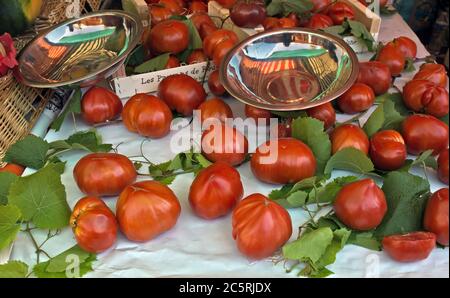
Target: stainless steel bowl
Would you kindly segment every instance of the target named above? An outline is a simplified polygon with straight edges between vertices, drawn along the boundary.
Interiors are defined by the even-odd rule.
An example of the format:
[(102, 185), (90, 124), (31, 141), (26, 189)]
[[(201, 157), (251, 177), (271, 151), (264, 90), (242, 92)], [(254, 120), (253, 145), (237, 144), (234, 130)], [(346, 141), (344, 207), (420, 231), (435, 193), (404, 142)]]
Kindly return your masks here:
[(335, 36), (324, 32), (300, 28), (293, 29), (283, 29), (259, 33), (246, 39), (235, 47), (227, 55), (222, 62), (220, 69), (220, 77), (224, 87), (232, 96), (245, 103), (257, 107), (277, 111), (290, 111), (307, 109), (331, 101), (344, 93), (353, 85), (357, 78), (359, 66), (356, 54), (346, 42)]
[(17, 77), (24, 84), (32, 87), (43, 88), (51, 88), (64, 86), (71, 87), (85, 87), (93, 85), (106, 78), (116, 71), (139, 41), (143, 31), (141, 22), (132, 15), (123, 11), (110, 10), (87, 14), (79, 18), (66, 21), (47, 30), (31, 41), (20, 53), (18, 61)]

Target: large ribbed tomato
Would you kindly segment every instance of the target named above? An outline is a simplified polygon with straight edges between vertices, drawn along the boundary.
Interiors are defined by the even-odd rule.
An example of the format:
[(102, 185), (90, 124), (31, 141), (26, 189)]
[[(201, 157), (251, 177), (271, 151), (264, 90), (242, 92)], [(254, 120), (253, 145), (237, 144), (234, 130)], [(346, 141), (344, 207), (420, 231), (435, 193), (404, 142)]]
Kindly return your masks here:
[(122, 103), (118, 96), (114, 93), (106, 88), (94, 86), (89, 89), (83, 96), (81, 103), (81, 114), (83, 118), (87, 123), (92, 125), (94, 124), (101, 123), (113, 120), (119, 117), (123, 107)]
[(449, 188), (443, 188), (434, 193), (427, 203), (424, 219), (424, 228), (428, 231), (436, 234), (438, 243), (445, 246), (449, 245)]
[(359, 150), (366, 154), (370, 153), (369, 152), (369, 140), (365, 132), (359, 127), (355, 125), (351, 124), (346, 124), (336, 127), (331, 135), (332, 149), (332, 154), (334, 154), (340, 150), (347, 148), (354, 148)]
[(243, 196), (243, 187), (239, 172), (231, 166), (222, 162), (218, 162), (201, 171), (194, 180), (190, 188), (189, 195), (189, 202), (195, 214), (206, 219), (214, 219), (225, 215), (229, 213)]
[(116, 207), (116, 214), (120, 229), (129, 240), (140, 242), (148, 241), (152, 239), (175, 226), (181, 211), (181, 207), (177, 198), (171, 189), (165, 185), (155, 181), (143, 181), (128, 186), (120, 195)]
[(376, 168), (382, 170), (391, 171), (396, 170), (402, 167), (406, 161), (407, 153), (406, 146), (403, 138), (401, 134), (394, 130), (384, 130), (386, 131), (381, 131), (373, 135), (370, 141), (370, 157), (374, 164)]
[(115, 243), (117, 236), (118, 225), (115, 217), (113, 213), (102, 200), (96, 197), (84, 197), (77, 202), (72, 212), (70, 219), (70, 226), (71, 226), (77, 242), (80, 247), (87, 252), (98, 253), (105, 251)]
[(213, 54), (216, 50), (221, 42), (228, 40), (235, 44), (237, 43), (239, 39), (235, 32), (225, 29), (218, 29), (207, 36), (203, 41), (203, 48), (205, 53), (208, 57), (213, 58)]
[(389, 67), (385, 64), (381, 62), (377, 61), (370, 61), (368, 62), (361, 62), (359, 65), (359, 73), (357, 82), (365, 84), (371, 87), (376, 95), (381, 95), (387, 93), (391, 85), (392, 80), (392, 76)]
[(293, 138), (282, 138), (270, 140), (257, 148), (251, 159), (251, 168), (254, 175), (260, 180), (267, 183), (280, 184), (294, 183), (313, 176), (316, 171), (316, 160), (310, 148), (302, 142)]
[(449, 94), (447, 90), (429, 81), (416, 79), (409, 82), (403, 87), (403, 101), (408, 108), (416, 112), (422, 112), (439, 118), (448, 114), (449, 110)]
[(271, 256), (288, 241), (292, 233), (292, 223), (289, 213), (282, 207), (261, 194), (253, 194), (239, 202), (233, 212), (232, 220), (233, 232), (233, 237), (236, 241), (239, 251), (246, 256), (253, 259), (261, 259)]
[(383, 250), (393, 259), (399, 262), (413, 262), (423, 260), (427, 258), (435, 247), (436, 245), (436, 235), (432, 233), (426, 232), (415, 232), (402, 235), (393, 235), (384, 237), (382, 241)]
[(112, 196), (117, 195), (127, 186), (134, 182), (137, 176), (137, 174), (133, 164), (126, 156), (114, 153), (91, 153), (80, 159), (73, 170), (73, 175), (78, 186), (82, 192), (90, 196)]
[(447, 84), (448, 78), (445, 67), (444, 65), (432, 63), (426, 63), (421, 66), (419, 71), (414, 77), (414, 79), (422, 79), (427, 80), (435, 84), (445, 88)]
[(415, 42), (411, 39), (405, 36), (401, 36), (396, 38), (391, 42), (397, 47), (398, 47), (405, 57), (411, 59), (415, 59), (417, 54), (417, 46)]
[(342, 23), (347, 19), (352, 21), (355, 17), (355, 13), (353, 9), (349, 4), (342, 2), (338, 2), (328, 7), (327, 12), (328, 16), (332, 19), (334, 24), (337, 25), (342, 25)]
[(377, 60), (387, 65), (389, 68), (392, 76), (399, 76), (403, 71), (405, 67), (406, 63), (406, 59), (404, 55), (401, 50), (397, 46), (392, 43), (388, 43), (381, 49), (378, 55)]

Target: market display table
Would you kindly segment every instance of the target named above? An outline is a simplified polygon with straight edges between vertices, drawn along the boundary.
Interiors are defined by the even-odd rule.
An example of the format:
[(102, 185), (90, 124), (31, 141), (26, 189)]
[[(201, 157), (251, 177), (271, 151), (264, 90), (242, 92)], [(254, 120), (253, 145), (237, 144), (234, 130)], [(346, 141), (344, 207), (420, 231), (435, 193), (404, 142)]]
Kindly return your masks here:
[[(98, 261), (94, 263), (94, 271), (87, 274), (86, 277), (296, 277), (296, 270), (287, 275), (282, 263), (275, 265), (271, 259), (259, 261), (250, 261), (239, 252), (231, 235), (231, 215), (219, 219), (207, 221), (199, 218), (193, 214), (188, 202), (188, 190), (194, 178), (193, 174), (186, 174), (176, 178), (170, 187), (176, 194), (181, 204), (182, 212), (177, 224), (174, 228), (153, 240), (146, 243), (133, 243), (120, 234), (115, 246), (106, 252), (98, 255)], [(449, 249), (435, 249), (430, 257), (424, 261), (408, 264), (403, 264), (392, 261), (385, 253), (371, 251), (360, 247), (348, 245), (338, 254), (336, 262), (328, 268), (336, 273), (331, 277), (449, 277)], [(128, 156), (140, 155), (140, 147), (144, 139), (136, 134), (128, 132), (121, 122), (97, 128), (104, 142), (119, 145), (118, 152)], [(405, 35), (415, 40), (418, 46), (418, 58), (425, 58), (428, 53), (417, 37), (399, 15), (383, 17), (380, 41), (387, 42), (400, 35)], [(170, 143), (174, 135), (181, 132), (173, 132), (162, 139), (146, 141), (143, 145), (144, 154), (155, 164), (172, 159), (178, 152), (170, 152)], [(68, 202), (71, 208), (83, 195), (73, 180), (72, 169), (84, 153), (76, 152), (60, 156), (63, 160), (67, 160), (66, 170), (62, 177), (62, 181), (66, 188)], [(255, 193), (267, 194), (278, 187), (261, 183), (255, 179), (250, 169), (249, 162), (238, 167), (244, 187), (245, 196)], [(22, 260), (29, 264), (35, 264), (34, 247), (25, 233), (19, 233), (11, 254), (11, 260)], [(45, 250), (53, 256), (76, 244), (72, 233), (68, 227), (60, 236), (52, 239), (45, 245)], [(72, 120), (69, 116), (65, 121), (60, 132), (50, 131), (46, 136), (47, 142), (66, 138), (76, 131)], [(292, 240), (297, 237), (298, 227), (309, 218), (301, 209), (289, 210), (293, 224)], [(232, 108), (235, 117), (245, 117), (243, 104), (229, 97), (226, 101)], [(434, 173), (429, 175), (432, 192), (446, 186), (439, 182)], [(81, 120), (76, 123), (76, 130), (86, 130), (90, 128)], [(108, 198), (104, 200), (114, 211), (116, 198)], [(414, 74), (408, 74), (405, 79), (396, 80), (400, 87)], [(40, 242), (47, 236), (36, 231), (35, 236)], [(333, 177), (351, 174), (343, 171), (335, 171)], [(362, 54), (359, 59), (366, 60), (374, 54)], [(423, 175), (422, 169), (414, 169), (413, 173)], [(257, 144), (250, 144), (251, 153)], [(182, 133), (188, 133), (189, 129), (185, 128)], [(339, 117), (338, 122), (348, 118)], [(360, 121), (364, 122), (367, 117), (363, 117)], [(145, 176), (138, 179), (145, 180)]]

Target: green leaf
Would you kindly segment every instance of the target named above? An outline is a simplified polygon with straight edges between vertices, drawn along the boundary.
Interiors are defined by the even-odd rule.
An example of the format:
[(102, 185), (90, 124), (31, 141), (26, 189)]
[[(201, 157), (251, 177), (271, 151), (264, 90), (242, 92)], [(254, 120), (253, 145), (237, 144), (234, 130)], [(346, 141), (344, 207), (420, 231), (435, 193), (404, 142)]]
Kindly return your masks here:
[(334, 35), (340, 37), (345, 34), (347, 28), (341, 25), (337, 25), (339, 26), (331, 26), (323, 29), (323, 31)]
[(165, 69), (166, 66), (168, 62), (170, 56), (169, 52), (164, 54), (160, 55), (149, 60), (139, 65), (134, 68), (134, 73), (140, 74), (145, 73), (162, 70)]
[(381, 130), (385, 130), (392, 129), (399, 131), (401, 127), (401, 125), (405, 118), (398, 110), (399, 109), (398, 103), (394, 102), (395, 98), (399, 95), (393, 94), (388, 97), (387, 96), (383, 98), (383, 101), (373, 113), (363, 127), (364, 130), (369, 137), (373, 136), (377, 132)]
[(0, 265), (0, 278), (24, 278), (27, 276), (28, 272), (28, 265), (23, 262), (19, 261), (9, 261), (8, 263)]
[(295, 208), (300, 207), (305, 205), (307, 197), (308, 197), (308, 193), (303, 191), (297, 191), (288, 196), (286, 200), (292, 208)]
[(16, 205), (20, 210), (25, 221), (32, 221), (36, 227), (47, 229), (55, 229), (64, 227), (68, 225), (71, 212), (66, 200), (65, 188), (61, 181), (61, 166), (57, 164), (51, 164), (31, 175), (19, 178), (10, 188), (9, 199), (10, 204)]
[(65, 108), (60, 114), (54, 121), (51, 126), (51, 129), (54, 129), (55, 131), (59, 131), (67, 115), (67, 114), (72, 113), (77, 114), (81, 113), (81, 103), (82, 93), (80, 88), (77, 88), (74, 93), (72, 97), (70, 98), (68, 103), (67, 103)]
[(112, 144), (103, 144), (102, 138), (94, 128), (93, 130), (85, 131), (78, 132), (72, 135), (66, 140), (67, 144), (71, 146), (72, 149), (76, 149), (88, 151), (93, 152), (108, 152), (112, 150)]
[(350, 33), (366, 45), (369, 51), (374, 51), (374, 45), (375, 41), (373, 37), (364, 25), (360, 22), (352, 20), (345, 20), (348, 24), (350, 29)]
[(169, 185), (172, 184), (176, 177), (174, 174), (173, 176), (163, 177), (155, 177), (154, 180), (159, 182), (165, 185)]
[(293, 185), (285, 185), (280, 188), (281, 189), (272, 190), (270, 194), (268, 195), (269, 199), (274, 200), (284, 199), (288, 196), (291, 191), (293, 187)]
[(6, 205), (8, 202), (8, 196), (10, 187), (14, 182), (18, 180), (18, 176), (8, 172), (0, 172), (0, 205)]
[(416, 71), (416, 69), (414, 65), (414, 60), (411, 58), (407, 58), (406, 61), (406, 63), (404, 71), (407, 72), (412, 72)]
[(311, 149), (313, 153), (316, 158), (317, 164), (317, 169), (316, 173), (323, 174), (325, 166), (331, 155), (331, 142), (328, 135), (325, 131), (323, 122), (313, 118), (309, 117), (304, 118), (298, 118), (292, 122), (292, 136), (295, 138), (300, 140), (306, 144)]
[(189, 42), (188, 49), (193, 50), (198, 49), (202, 49), (203, 47), (203, 43), (199, 33), (196, 28), (191, 19), (187, 19), (182, 21), (188, 28), (189, 30)]
[(295, 260), (301, 260), (299, 261), (309, 260), (314, 263), (318, 261), (322, 257), (325, 252), (327, 248), (331, 243), (333, 239), (333, 231), (329, 228), (320, 228), (304, 234), (300, 238), (294, 241), (283, 246), (282, 251), (283, 255), (286, 259)]
[(53, 258), (49, 260), (46, 270), (48, 272), (62, 272), (66, 270), (68, 264), (66, 261), (67, 257), (71, 255), (78, 257), (80, 263), (85, 262), (91, 255), (91, 254), (83, 250), (77, 245), (76, 245), (61, 253)]
[(350, 244), (366, 248), (370, 250), (379, 251), (381, 251), (381, 245), (380, 241), (376, 238), (373, 232), (362, 232), (352, 231), (352, 232), (348, 240), (347, 244)]
[(126, 59), (124, 63), (127, 66), (135, 67), (143, 63), (145, 58), (145, 50), (143, 45), (138, 45), (130, 54)]
[(389, 173), (385, 179), (382, 189), (385, 194), (388, 207), (388, 210), (381, 224), (376, 230), (376, 236), (383, 236), (395, 234), (404, 234), (410, 232), (422, 230), (422, 219), (427, 200), (430, 194), (430, 186), (428, 181), (423, 178), (404, 172), (397, 171)]
[(342, 250), (345, 245), (351, 234), (351, 231), (345, 228), (334, 230), (333, 235), (333, 239), (331, 243), (327, 248), (322, 256), (315, 265), (320, 268), (323, 268), (335, 262), (337, 253)]
[(16, 206), (12, 205), (8, 205), (4, 206), (0, 206), (0, 252), (4, 248), (8, 246), (15, 240), (16, 236), (20, 229), (20, 225), (18, 222), (21, 217), (21, 212)]
[(49, 149), (49, 144), (43, 139), (33, 135), (29, 135), (22, 139), (18, 141), (9, 148), (4, 157), (3, 161), (10, 163), (14, 163), (25, 167), (29, 167), (35, 169), (40, 169), (45, 165), (47, 152)]
[[(54, 266), (54, 265), (50, 267), (54, 271), (55, 271), (61, 265), (65, 268), (62, 271), (52, 272), (48, 270), (49, 266), (53, 260), (60, 257), (65, 252), (46, 262), (42, 262), (34, 266), (33, 271), (36, 277), (41, 278), (67, 278), (66, 268), (68, 268), (69, 274), (74, 274), (79, 273), (79, 276), (68, 276), (71, 277), (81, 277), (89, 272), (93, 271), (92, 265), (96, 260), (96, 255), (90, 253), (86, 259), (83, 254), (81, 259), (80, 257), (79, 268), (78, 266), (79, 271), (75, 273), (71, 269), (74, 264), (70, 263), (66, 263), (66, 257), (60, 259), (58, 266)], [(68, 259), (68, 261), (73, 261), (73, 259)]]
[(449, 114), (447, 114), (447, 115), (439, 119), (442, 121), (448, 126), (449, 126)]
[(415, 160), (411, 162), (406, 164), (402, 169), (403, 171), (407, 171), (408, 172), (412, 167), (416, 166), (420, 166), (424, 164), (428, 167), (430, 167), (436, 170), (438, 166), (437, 161), (433, 155), (433, 150), (427, 150), (419, 155)]
[(312, 190), (309, 195), (308, 204), (319, 203), (333, 203), (339, 192), (344, 186), (350, 183), (354, 182), (358, 180), (358, 178), (354, 176), (347, 176), (343, 177), (339, 177), (335, 179), (331, 182), (321, 187), (317, 188), (317, 197), (316, 194), (316, 190)]
[(195, 160), (204, 168), (206, 168), (213, 164), (213, 163), (206, 159), (202, 154), (196, 153), (194, 156)]
[(329, 174), (335, 169), (346, 170), (361, 174), (366, 174), (374, 170), (374, 166), (371, 160), (361, 151), (354, 148), (346, 148), (339, 151), (332, 156), (326, 165), (325, 174)]
[(266, 11), (267, 11), (267, 15), (272, 16), (280, 15), (282, 16), (286, 16), (290, 13), (294, 13), (300, 15), (309, 12), (313, 9), (313, 3), (309, 0), (274, 0), (267, 6)]

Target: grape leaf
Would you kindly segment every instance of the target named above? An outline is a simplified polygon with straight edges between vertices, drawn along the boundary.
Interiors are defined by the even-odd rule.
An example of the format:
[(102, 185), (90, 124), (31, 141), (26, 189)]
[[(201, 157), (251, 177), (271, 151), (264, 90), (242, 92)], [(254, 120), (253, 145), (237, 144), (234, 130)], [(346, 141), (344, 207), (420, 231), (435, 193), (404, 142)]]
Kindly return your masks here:
[(279, 15), (286, 16), (290, 13), (294, 13), (300, 15), (309, 12), (313, 9), (313, 5), (311, 1), (307, 0), (274, 0), (266, 7), (267, 15), (272, 16)]
[(77, 257), (78, 257), (80, 263), (82, 263), (86, 261), (91, 255), (91, 254), (83, 250), (77, 245), (76, 245), (63, 252), (49, 260), (48, 265), (46, 268), (47, 273), (48, 272), (62, 272), (66, 270), (68, 264), (66, 260), (69, 255), (73, 255)]
[(318, 188), (317, 189), (317, 197), (316, 194), (316, 189), (313, 189), (309, 195), (308, 202), (309, 204), (316, 203), (332, 203), (335, 199), (340, 190), (346, 185), (350, 183), (354, 182), (358, 180), (358, 178), (354, 176), (347, 176), (343, 177), (339, 177), (327, 184)]
[(379, 240), (375, 237), (373, 232), (362, 232), (352, 231), (352, 232), (348, 240), (347, 244), (350, 244), (366, 248), (367, 249), (377, 251), (381, 251), (381, 244)]
[[(36, 277), (41, 278), (58, 278), (77, 277), (81, 277), (90, 272), (93, 271), (92, 263), (96, 261), (96, 255), (89, 253), (87, 257), (83, 256), (80, 260), (78, 268), (73, 268), (69, 267), (74, 264), (68, 264), (65, 262), (67, 254), (64, 251), (63, 253), (48, 261), (39, 263), (33, 267), (33, 272)], [(60, 270), (62, 271), (54, 272), (48, 271), (49, 266), (51, 265), (54, 259), (59, 258), (62, 254), (66, 254), (65, 258), (61, 258), (61, 262), (58, 261), (58, 266), (52, 266), (54, 271), (61, 266), (65, 269)], [(76, 276), (67, 276), (68, 273)], [(68, 268), (70, 272), (66, 272), (66, 268)], [(69, 269), (74, 269), (73, 271)]]
[(21, 212), (16, 206), (12, 205), (8, 205), (4, 206), (0, 206), (0, 252), (4, 248), (10, 245), (14, 240), (16, 236), (20, 229), (20, 225), (18, 222), (21, 217)]
[(447, 115), (439, 119), (442, 121), (448, 126), (449, 126), (449, 114), (447, 114)]
[(331, 243), (333, 239), (333, 232), (330, 228), (324, 227), (326, 228), (320, 228), (307, 233), (302, 234), (299, 239), (296, 240), (283, 246), (282, 251), (283, 255), (286, 259), (303, 261), (307, 260), (314, 263), (318, 261), (323, 255), (328, 247)]
[(31, 175), (19, 178), (16, 182), (11, 185), (10, 192), (8, 197), (10, 204), (17, 206), (20, 210), (24, 220), (33, 222), (37, 228), (42, 228), (55, 229), (64, 227), (68, 225), (70, 214), (71, 212), (66, 200), (65, 188), (61, 181), (61, 168), (59, 164), (49, 164), (46, 167)]
[(393, 129), (399, 131), (401, 127), (401, 125), (405, 118), (405, 116), (399, 113), (397, 109), (398, 104), (396, 104), (392, 99), (395, 95), (390, 96), (383, 99), (383, 103), (381, 103), (378, 107), (372, 114), (367, 121), (363, 127), (364, 130), (369, 137), (374, 136), (372, 135), (381, 130)]
[(164, 54), (160, 55), (149, 60), (139, 65), (134, 68), (134, 73), (135, 73), (139, 74), (152, 72), (161, 70), (165, 68), (168, 62), (170, 56), (169, 52)]
[(67, 114), (72, 113), (77, 114), (81, 113), (81, 103), (82, 93), (80, 88), (77, 88), (64, 109), (60, 114), (53, 122), (50, 128), (56, 130), (54, 131), (59, 131), (67, 115)]
[(404, 71), (407, 72), (412, 72), (416, 71), (416, 69), (414, 65), (414, 60), (411, 58), (406, 58), (406, 63)]
[(374, 45), (375, 41), (373, 37), (370, 33), (365, 26), (365, 25), (360, 22), (352, 20), (348, 20), (344, 21), (348, 24), (350, 31), (350, 33), (367, 46), (367, 48), (370, 52), (374, 51)]
[(9, 192), (10, 187), (18, 178), (17, 176), (11, 173), (5, 172), (0, 172), (0, 205), (5, 205), (9, 202), (7, 197)]
[(374, 166), (371, 160), (361, 151), (354, 148), (346, 148), (341, 150), (336, 153), (331, 157), (326, 165), (325, 170), (325, 174), (329, 174), (335, 169), (346, 170), (361, 174), (365, 174), (374, 171)]
[(40, 169), (45, 165), (47, 152), (49, 149), (49, 144), (43, 139), (33, 135), (29, 135), (22, 139), (18, 141), (9, 148), (4, 157), (3, 161), (10, 163), (14, 163), (25, 167), (29, 167), (35, 169)]
[(75, 150), (82, 150), (92, 152), (108, 152), (112, 150), (112, 144), (103, 144), (101, 136), (99, 135), (97, 131), (93, 129), (88, 131), (81, 131), (74, 134), (70, 136), (67, 140), (63, 140), (55, 141), (49, 144), (51, 149), (64, 151), (72, 149)]
[(27, 276), (28, 272), (28, 265), (23, 262), (19, 261), (9, 261), (8, 263), (0, 265), (0, 278), (24, 278)]

